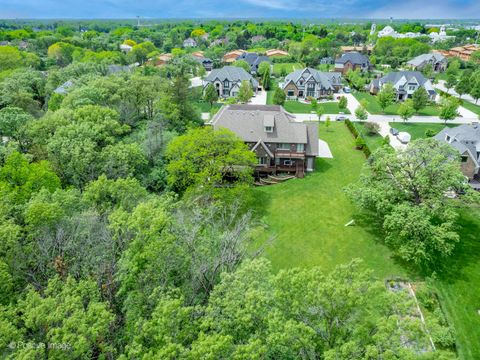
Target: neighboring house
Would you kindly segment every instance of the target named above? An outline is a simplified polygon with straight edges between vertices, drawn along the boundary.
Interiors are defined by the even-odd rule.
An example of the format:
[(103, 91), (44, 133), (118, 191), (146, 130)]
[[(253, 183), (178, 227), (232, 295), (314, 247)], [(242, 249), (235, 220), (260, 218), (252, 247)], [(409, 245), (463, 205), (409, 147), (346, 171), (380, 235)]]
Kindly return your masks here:
[(446, 70), (448, 63), (447, 58), (441, 54), (434, 52), (435, 53), (423, 54), (418, 56), (414, 58), (407, 62), (407, 66), (411, 67), (412, 69), (421, 71), (428, 64), (432, 65), (433, 71), (438, 72), (442, 72)]
[(260, 63), (265, 61), (270, 63), (270, 59), (266, 56), (262, 56), (255, 53), (244, 52), (244, 53), (239, 56), (236, 60), (242, 60), (247, 62), (250, 66), (250, 71), (252, 74), (256, 74)]
[(10, 44), (10, 42), (8, 41), (0, 41), (0, 46), (9, 46)]
[(310, 123), (296, 122), (295, 116), (287, 112), (280, 105), (228, 105), (219, 110), (211, 120), (211, 124), (214, 129), (227, 128), (241, 138), (256, 155), (258, 163), (255, 169), (258, 176), (272, 174), (287, 173), (294, 174), (298, 177), (303, 177), (306, 171), (313, 171), (315, 164), (315, 158), (319, 153), (318, 123), (314, 122)]
[(373, 94), (377, 94), (386, 83), (391, 83), (395, 89), (396, 95), (396, 101), (403, 101), (412, 97), (413, 93), (420, 87), (424, 87), (429, 97), (429, 100), (434, 101), (437, 94), (436, 93), (430, 80), (426, 79), (422, 73), (418, 71), (399, 71), (397, 72), (391, 72), (381, 78), (373, 80), (370, 86), (370, 92)]
[(134, 67), (135, 66), (119, 65), (111, 64), (106, 67), (106, 71), (108, 75), (112, 74), (128, 72), (132, 72)]
[(196, 51), (192, 53), (191, 54), (191, 55), (197, 58), (204, 58), (204, 52), (202, 51)]
[(283, 50), (279, 49), (270, 49), (266, 51), (266, 56), (271, 57), (282, 57), (289, 56), (289, 53)]
[(438, 33), (434, 31), (432, 31), (429, 35), (430, 38), (433, 43), (441, 41), (445, 41), (450, 39), (454, 39), (455, 37), (454, 35), (450, 36), (446, 34), (445, 26), (442, 25), (440, 28), (440, 32)]
[(465, 61), (469, 61), (470, 59), (471, 54), (476, 51), (480, 50), (480, 46), (476, 44), (469, 44), (471, 45), (466, 45), (458, 47), (455, 47), (449, 50), (449, 56), (453, 56), (458, 57)]
[(465, 124), (452, 128), (446, 127), (435, 136), (434, 138), (439, 141), (448, 143), (460, 153), (461, 157), (461, 162), (460, 167), (463, 174), (471, 180), (479, 177), (480, 161), (480, 126), (476, 124), (471, 125)]
[(68, 94), (69, 89), (74, 85), (73, 81), (69, 80), (67, 81), (55, 89), (53, 92), (57, 94), (64, 95)]
[(220, 69), (213, 69), (208, 76), (205, 77), (204, 82), (204, 88), (211, 83), (216, 89), (219, 96), (224, 98), (237, 96), (242, 82), (247, 81), (250, 83), (255, 94), (257, 93), (259, 85), (258, 81), (242, 68), (233, 66), (226, 66)]
[(340, 73), (334, 72), (321, 72), (312, 68), (304, 68), (306, 69), (297, 70), (287, 75), (281, 87), (284, 91), (288, 99), (294, 99), (312, 97), (317, 99), (326, 96), (331, 95), (342, 87), (342, 77)]
[(355, 71), (355, 70), (359, 69), (362, 71), (367, 71), (371, 68), (371, 64), (368, 57), (358, 52), (354, 51), (355, 52), (348, 52), (344, 54), (339, 58), (335, 62), (335, 71), (344, 74), (351, 70)]
[(251, 42), (254, 43), (266, 40), (265, 36), (261, 35), (256, 35), (251, 38)]
[(365, 53), (369, 55), (371, 54), (373, 50), (373, 46), (371, 45), (366, 45), (368, 46), (362, 45), (364, 46), (341, 46), (340, 48), (342, 53), (355, 52)]
[(197, 42), (192, 38), (188, 38), (183, 41), (183, 47), (187, 48), (188, 47), (195, 47), (197, 46)]
[(203, 66), (206, 71), (211, 71), (213, 68), (213, 62), (210, 58), (200, 57), (193, 57), (193, 59), (197, 61)]
[(235, 50), (228, 52), (223, 56), (222, 61), (227, 63), (231, 63), (235, 61), (236, 61), (237, 58), (244, 53), (245, 53), (245, 50), (244, 50), (238, 49), (240, 50)]
[(169, 53), (164, 53), (166, 54), (161, 54), (152, 59), (151, 60), (150, 58), (149, 63), (154, 65), (152, 66), (160, 67), (165, 65), (171, 60), (173, 56)]
[(133, 47), (129, 45), (125, 44), (121, 44), (120, 46), (120, 50), (126, 53), (130, 52), (131, 51)]
[(324, 57), (320, 59), (320, 64), (324, 64), (333, 65), (335, 61), (332, 57)]
[(229, 45), (227, 44), (229, 43), (228, 39), (224, 38), (218, 38), (220, 39), (215, 39), (215, 40), (211, 42), (210, 47), (215, 46)]

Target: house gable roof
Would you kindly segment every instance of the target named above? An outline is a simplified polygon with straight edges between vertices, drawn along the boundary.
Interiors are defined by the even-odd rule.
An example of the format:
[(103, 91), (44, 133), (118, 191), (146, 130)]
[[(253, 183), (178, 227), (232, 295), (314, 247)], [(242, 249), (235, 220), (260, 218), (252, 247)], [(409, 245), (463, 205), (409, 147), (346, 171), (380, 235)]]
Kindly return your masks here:
[[(435, 136), (434, 138), (439, 141), (446, 142), (462, 154), (468, 152), (475, 164), (477, 171), (480, 167), (480, 125), (475, 125), (464, 124), (453, 128), (446, 127)], [(451, 138), (450, 142), (445, 141), (447, 135)]]
[(358, 52), (352, 51), (353, 52), (348, 52), (344, 54), (334, 62), (340, 64), (346, 64), (344, 63), (350, 62), (354, 65), (361, 65), (366, 66), (370, 65), (370, 61), (369, 61), (368, 57)]
[(322, 88), (329, 89), (334, 89), (333, 85), (341, 85), (341, 74), (336, 72), (321, 72), (315, 69), (311, 68), (305, 68), (300, 70), (297, 70), (287, 75), (285, 79), (283, 89), (291, 82), (296, 83), (302, 79), (306, 82), (310, 81), (312, 78), (317, 83), (321, 85)]
[[(307, 155), (315, 156), (318, 155), (318, 123), (307, 124), (294, 121), (294, 116), (285, 111), (282, 106), (274, 105), (229, 105), (223, 107), (213, 118), (211, 123), (215, 129), (222, 128), (227, 128), (235, 133), (246, 142), (258, 144), (260, 140), (264, 143), (281, 143), (306, 144)], [(265, 120), (269, 121), (273, 120), (275, 124), (273, 132), (265, 132), (264, 126)]]
[(440, 53), (430, 53), (428, 54), (423, 54), (416, 57), (412, 59), (407, 62), (408, 65), (417, 66), (421, 65), (424, 63), (429, 63), (427, 62), (436, 63), (441, 62), (447, 59)]
[(226, 66), (219, 69), (213, 69), (210, 73), (205, 79), (206, 82), (212, 82), (216, 80), (223, 81), (227, 80), (233, 82), (250, 81), (254, 87), (258, 87), (258, 81), (255, 79), (247, 72), (242, 68), (234, 66)]

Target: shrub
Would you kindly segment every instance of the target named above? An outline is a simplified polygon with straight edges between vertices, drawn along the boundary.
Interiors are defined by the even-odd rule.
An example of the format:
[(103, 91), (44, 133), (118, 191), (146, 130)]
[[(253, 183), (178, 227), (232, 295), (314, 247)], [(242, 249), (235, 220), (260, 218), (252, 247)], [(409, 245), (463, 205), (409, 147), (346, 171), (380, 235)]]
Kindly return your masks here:
[(432, 137), (436, 135), (436, 132), (435, 131), (431, 129), (427, 129), (425, 132), (425, 136), (428, 137)]
[(367, 122), (366, 124), (365, 122), (365, 128), (367, 131), (369, 135), (374, 135), (379, 133), (380, 129), (380, 127), (378, 123), (371, 122)]
[(362, 149), (366, 146), (366, 144), (364, 140), (361, 136), (358, 136), (355, 140), (355, 144), (356, 148), (361, 150)]
[(354, 137), (355, 138), (356, 138), (360, 135), (359, 134), (353, 123), (348, 119), (344, 121), (347, 127), (350, 131)]

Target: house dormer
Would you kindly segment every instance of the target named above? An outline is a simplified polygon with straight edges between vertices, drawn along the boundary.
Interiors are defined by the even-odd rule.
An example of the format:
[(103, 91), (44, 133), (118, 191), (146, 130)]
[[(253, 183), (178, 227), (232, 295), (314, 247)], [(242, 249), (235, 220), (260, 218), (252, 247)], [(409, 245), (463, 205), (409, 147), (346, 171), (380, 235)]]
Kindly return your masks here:
[(264, 131), (267, 133), (273, 133), (275, 125), (275, 120), (273, 115), (265, 115), (263, 121)]

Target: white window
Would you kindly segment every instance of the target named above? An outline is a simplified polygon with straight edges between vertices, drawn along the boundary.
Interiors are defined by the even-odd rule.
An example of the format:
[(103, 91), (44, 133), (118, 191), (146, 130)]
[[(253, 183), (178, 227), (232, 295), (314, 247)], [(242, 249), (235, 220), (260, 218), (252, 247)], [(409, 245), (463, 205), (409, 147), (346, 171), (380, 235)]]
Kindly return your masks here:
[(261, 165), (266, 165), (267, 163), (267, 157), (258, 157), (258, 164)]
[(446, 138), (445, 138), (447, 142), (450, 142), (451, 137), (448, 135), (446, 135)]
[(287, 95), (287, 96), (292, 97), (294, 96), (294, 91), (292, 90), (288, 90)]
[(265, 126), (265, 132), (269, 133), (273, 132), (273, 127), (269, 126)]
[(296, 147), (297, 152), (304, 152), (304, 144), (297, 144)]
[(283, 163), (285, 166), (290, 166), (294, 164), (295, 163), (291, 160), (284, 160)]
[(277, 149), (282, 150), (290, 150), (290, 144), (286, 143), (279, 143), (277, 147)]
[(228, 80), (224, 80), (223, 85), (226, 89), (227, 88), (229, 87), (229, 81)]
[(409, 85), (409, 90), (415, 90), (416, 86), (414, 85)]

